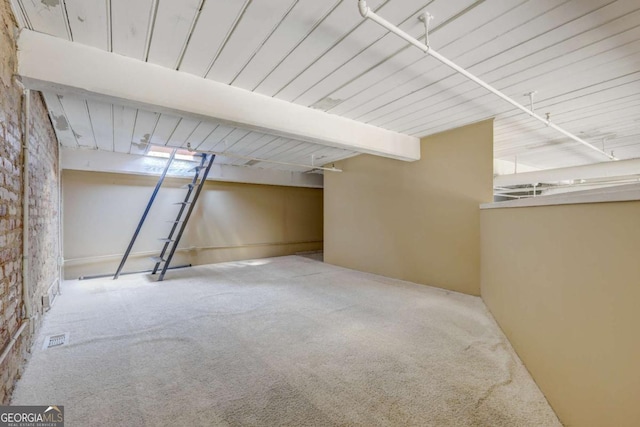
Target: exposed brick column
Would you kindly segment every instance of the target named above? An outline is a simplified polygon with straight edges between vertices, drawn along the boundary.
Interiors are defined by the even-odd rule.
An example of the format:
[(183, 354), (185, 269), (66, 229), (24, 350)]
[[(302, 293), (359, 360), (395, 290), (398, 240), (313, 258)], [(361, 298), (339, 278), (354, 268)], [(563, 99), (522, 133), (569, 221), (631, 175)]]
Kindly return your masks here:
[[(24, 321), (22, 258), (23, 173), (22, 134), (22, 90), (13, 80), (17, 62), (15, 32), (16, 25), (8, 0), (0, 0), (0, 352), (4, 351)], [(19, 338), (0, 367), (0, 404), (7, 404), (16, 379), (18, 378), (34, 339), (32, 331), (37, 330), (43, 314), (42, 299), (58, 276), (58, 185), (58, 144), (40, 93), (32, 92), (31, 97), (31, 119), (29, 148), (31, 156), (28, 169), (30, 178), (29, 201), (30, 227), (29, 275), (30, 293), (27, 299), (35, 318)]]

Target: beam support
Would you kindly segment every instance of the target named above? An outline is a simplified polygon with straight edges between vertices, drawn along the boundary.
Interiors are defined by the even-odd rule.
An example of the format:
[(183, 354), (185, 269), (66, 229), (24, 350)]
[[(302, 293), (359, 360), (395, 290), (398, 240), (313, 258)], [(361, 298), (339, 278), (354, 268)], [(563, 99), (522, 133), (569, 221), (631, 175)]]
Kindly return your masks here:
[(407, 161), (420, 160), (420, 143), (418, 138), (402, 134), (227, 85), (203, 78), (32, 31), (23, 28), (18, 39), (18, 73), (26, 87), (37, 90), (54, 92), (60, 95), (77, 95), (91, 99), (185, 117), (213, 121), (283, 137)]

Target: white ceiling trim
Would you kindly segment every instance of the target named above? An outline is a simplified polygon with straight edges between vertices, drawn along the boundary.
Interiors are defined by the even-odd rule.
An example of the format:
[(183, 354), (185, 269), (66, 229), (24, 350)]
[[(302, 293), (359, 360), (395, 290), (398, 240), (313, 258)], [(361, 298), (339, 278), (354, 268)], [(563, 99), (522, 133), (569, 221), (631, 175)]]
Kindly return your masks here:
[(120, 103), (125, 105), (201, 119), (212, 119), (235, 126), (319, 144), (408, 161), (414, 161), (420, 159), (420, 146), (418, 138), (380, 128), (216, 82), (43, 34), (23, 29), (19, 38), (19, 74), (28, 88), (45, 91), (49, 90), (61, 95), (67, 94), (80, 95), (87, 98)]

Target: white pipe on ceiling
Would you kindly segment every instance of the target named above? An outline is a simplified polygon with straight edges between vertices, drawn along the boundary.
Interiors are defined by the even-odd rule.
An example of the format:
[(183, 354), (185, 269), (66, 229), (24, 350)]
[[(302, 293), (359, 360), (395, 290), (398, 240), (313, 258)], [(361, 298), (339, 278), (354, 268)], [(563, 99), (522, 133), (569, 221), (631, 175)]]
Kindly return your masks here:
[(545, 118), (532, 111), (500, 91), (451, 61), (434, 50), (429, 46), (424, 44), (378, 15), (372, 11), (366, 4), (366, 0), (358, 0), (358, 5), (360, 13), (364, 18), (370, 19), (392, 32), (436, 59), (494, 94), (534, 118), (564, 135), (605, 156), (611, 160), (619, 160), (611, 154), (607, 153), (579, 137), (569, 132)]

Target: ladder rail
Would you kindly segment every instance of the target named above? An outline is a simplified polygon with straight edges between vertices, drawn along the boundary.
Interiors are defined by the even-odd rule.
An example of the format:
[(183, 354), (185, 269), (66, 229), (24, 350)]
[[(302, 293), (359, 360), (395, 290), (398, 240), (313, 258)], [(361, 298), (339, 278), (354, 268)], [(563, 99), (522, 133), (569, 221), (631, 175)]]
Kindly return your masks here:
[[(156, 274), (167, 250), (172, 240), (174, 234), (177, 228), (184, 211), (186, 207), (193, 190), (199, 176), (199, 170), (194, 176), (192, 180), (183, 202), (181, 206), (177, 215), (176, 220), (173, 224), (159, 256), (157, 261), (152, 270), (151, 274), (154, 275)], [(207, 159), (203, 156), (201, 160), (200, 167), (204, 166), (204, 161)]]
[(115, 281), (119, 277), (131, 251), (141, 229), (144, 223), (152, 205), (171, 165), (177, 152), (177, 148), (174, 148), (171, 153), (168, 159), (164, 169), (160, 177), (152, 194), (140, 220), (129, 244), (113, 278)]
[(161, 273), (157, 281), (162, 281), (164, 277), (177, 248), (188, 221), (199, 197), (201, 191), (204, 186), (206, 179), (213, 164), (216, 156), (212, 154), (199, 183), (194, 196), (185, 217), (182, 222), (178, 233), (165, 262)]

